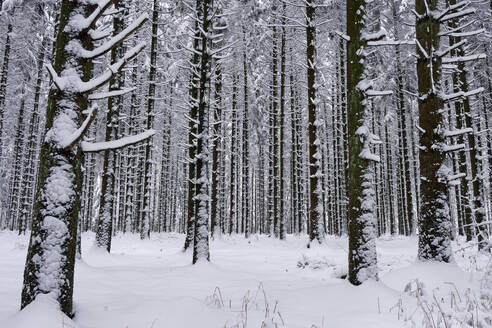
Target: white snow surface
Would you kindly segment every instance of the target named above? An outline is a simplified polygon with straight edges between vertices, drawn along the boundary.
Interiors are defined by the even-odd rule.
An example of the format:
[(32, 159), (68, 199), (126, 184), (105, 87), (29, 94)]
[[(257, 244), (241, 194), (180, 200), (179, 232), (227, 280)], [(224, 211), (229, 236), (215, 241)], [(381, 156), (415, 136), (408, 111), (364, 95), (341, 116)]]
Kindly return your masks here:
[(313, 245), (307, 250), (307, 237), (288, 236), (287, 242), (254, 235), (247, 241), (241, 236), (223, 236), (211, 241), (211, 263), (191, 264), (191, 252), (183, 253), (184, 236), (176, 234), (153, 234), (150, 240), (141, 241), (138, 235), (118, 235), (113, 240), (112, 253), (108, 254), (94, 248), (94, 234), (83, 234), (83, 259), (76, 264), (74, 300), (75, 317), (72, 321), (61, 313), (49, 295), (42, 295), (19, 313), (22, 276), (28, 242), (28, 238), (12, 232), (0, 231), (0, 327), (17, 328), (47, 328), (68, 327), (91, 328), (140, 328), (277, 327), (307, 328), (336, 327), (372, 327), (383, 328), (412, 327), (410, 317), (417, 323), (413, 327), (421, 327), (416, 298), (403, 290), (407, 284), (416, 279), (423, 283), (430, 298), (437, 291), (445, 295), (455, 287), (446, 283), (452, 282), (460, 292), (468, 288), (480, 295), (480, 282), (488, 260), (485, 255), (475, 255), (471, 248), (454, 243), (454, 249), (464, 248), (455, 254), (456, 264), (416, 263), (417, 238), (384, 237), (377, 239), (379, 275), (380, 281), (369, 281), (356, 288), (340, 277), (347, 272), (347, 239), (328, 236), (322, 245)]

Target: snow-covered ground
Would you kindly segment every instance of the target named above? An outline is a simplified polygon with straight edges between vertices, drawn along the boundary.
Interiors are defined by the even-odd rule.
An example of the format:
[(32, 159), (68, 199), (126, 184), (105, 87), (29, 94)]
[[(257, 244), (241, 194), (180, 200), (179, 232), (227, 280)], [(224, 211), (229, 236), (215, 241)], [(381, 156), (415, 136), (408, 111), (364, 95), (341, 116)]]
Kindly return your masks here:
[[(438, 324), (455, 302), (452, 312), (465, 317), (468, 310), (458, 311), (468, 305), (466, 299), (480, 296), (480, 282), (488, 259), (486, 255), (475, 255), (469, 247), (455, 254), (456, 264), (416, 263), (416, 238), (384, 237), (377, 241), (380, 272), (380, 282), (369, 281), (356, 288), (343, 279), (347, 270), (347, 240), (342, 238), (328, 237), (325, 244), (309, 249), (305, 247), (307, 238), (290, 236), (287, 241), (280, 241), (261, 236), (253, 236), (247, 241), (241, 236), (225, 236), (211, 242), (211, 263), (191, 264), (191, 254), (181, 252), (185, 236), (174, 234), (153, 234), (150, 240), (141, 241), (137, 235), (120, 235), (114, 238), (112, 254), (105, 254), (92, 248), (94, 234), (83, 235), (83, 260), (78, 262), (76, 268), (74, 299), (76, 315), (73, 321), (63, 316), (49, 298), (43, 295), (23, 311), (19, 312), (21, 285), (28, 239), (10, 232), (0, 232), (0, 328), (47, 328), (67, 327), (94, 328), (158, 328), (287, 327), (291, 328), (368, 327), (424, 327), (422, 321), (425, 316)], [(483, 320), (483, 312), (477, 307), (478, 319)], [(454, 244), (456, 250), (464, 247)], [(424, 284), (415, 284), (415, 278)], [(454, 318), (448, 317), (448, 325)]]

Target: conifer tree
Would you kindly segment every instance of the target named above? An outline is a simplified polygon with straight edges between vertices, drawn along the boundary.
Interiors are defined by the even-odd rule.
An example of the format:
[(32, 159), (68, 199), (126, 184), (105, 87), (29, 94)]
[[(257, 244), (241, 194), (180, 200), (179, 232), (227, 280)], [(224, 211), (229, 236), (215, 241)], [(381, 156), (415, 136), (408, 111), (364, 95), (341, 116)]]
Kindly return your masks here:
[[(38, 294), (48, 294), (56, 300), (64, 313), (69, 316), (73, 315), (72, 303), (76, 240), (82, 181), (82, 151), (96, 151), (108, 148), (119, 148), (148, 138), (153, 132), (143, 134), (135, 138), (124, 139), (107, 143), (80, 142), (94, 118), (96, 106), (92, 105), (87, 113), (89, 99), (99, 99), (111, 96), (111, 92), (89, 94), (109, 81), (126, 63), (143, 49), (144, 44), (140, 44), (129, 51), (106, 71), (97, 77), (91, 78), (92, 60), (106, 53), (134, 32), (148, 18), (144, 15), (122, 32), (99, 46), (94, 47), (94, 40), (99, 34), (95, 23), (112, 4), (112, 0), (102, 0), (94, 4), (83, 1), (75, 1), (63, 0), (60, 6), (59, 18), (55, 48), (55, 56), (54, 65), (47, 65), (54, 85), (50, 92), (48, 108), (46, 115), (46, 135), (40, 155), (39, 185), (36, 197), (33, 222), (24, 275), (21, 309), (33, 302)], [(88, 116), (82, 121), (84, 113)]]
[(379, 40), (384, 35), (378, 31), (371, 33), (367, 27), (370, 14), (365, 0), (348, 0), (347, 5), (347, 34), (349, 40), (347, 44), (347, 93), (348, 127), (348, 149), (349, 153), (348, 184), (349, 199), (348, 208), (349, 262), (348, 279), (353, 285), (358, 285), (368, 279), (377, 279), (377, 261), (375, 240), (376, 236), (376, 230), (374, 176), (374, 164), (380, 161), (379, 156), (373, 154), (371, 148), (373, 144), (379, 142), (379, 138), (371, 132), (372, 109), (370, 97), (383, 96), (389, 92), (373, 90), (372, 80), (366, 62), (368, 42)]

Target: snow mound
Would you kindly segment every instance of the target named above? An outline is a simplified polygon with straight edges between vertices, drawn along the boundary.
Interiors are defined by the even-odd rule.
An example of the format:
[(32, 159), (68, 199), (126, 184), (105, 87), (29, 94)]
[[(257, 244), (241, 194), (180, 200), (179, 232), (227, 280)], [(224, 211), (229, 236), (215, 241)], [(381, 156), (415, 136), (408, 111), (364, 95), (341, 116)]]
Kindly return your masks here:
[(455, 263), (422, 262), (416, 261), (412, 265), (402, 268), (394, 270), (386, 274), (382, 277), (382, 281), (388, 286), (396, 290), (403, 291), (408, 283), (417, 279), (424, 283), (425, 286), (432, 289), (437, 288), (452, 281), (460, 291), (471, 287), (473, 281), (476, 285), (476, 280), (473, 280), (470, 273), (465, 272)]
[(77, 328), (77, 325), (59, 309), (58, 303), (50, 295), (44, 294), (39, 294), (36, 299), (22, 310), (9, 317), (4, 321), (0, 323), (0, 327), (17, 328)]

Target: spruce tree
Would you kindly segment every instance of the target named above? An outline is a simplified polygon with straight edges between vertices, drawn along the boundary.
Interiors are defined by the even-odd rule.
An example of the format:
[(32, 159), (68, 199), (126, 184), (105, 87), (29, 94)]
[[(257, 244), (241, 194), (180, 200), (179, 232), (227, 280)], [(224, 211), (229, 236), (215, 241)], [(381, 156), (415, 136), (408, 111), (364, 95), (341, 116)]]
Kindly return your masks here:
[[(41, 150), (40, 159), (39, 184), (36, 196), (32, 228), (24, 275), (21, 305), (22, 309), (36, 299), (37, 294), (48, 294), (56, 300), (64, 313), (69, 316), (73, 315), (72, 302), (74, 270), (79, 209), (82, 183), (82, 150), (89, 151), (103, 150), (109, 147), (117, 148), (149, 137), (153, 133), (147, 133), (137, 138), (118, 141), (112, 144), (81, 142), (95, 115), (96, 105), (91, 106), (87, 113), (89, 99), (99, 99), (111, 96), (111, 93), (88, 94), (104, 85), (120, 71), (126, 63), (143, 49), (144, 44), (140, 44), (129, 51), (106, 71), (100, 75), (91, 79), (92, 59), (103, 55), (134, 32), (148, 17), (142, 16), (126, 30), (97, 47), (93, 46), (96, 22), (112, 4), (112, 0), (102, 0), (95, 4), (84, 1), (62, 0), (60, 7), (58, 27), (55, 48), (54, 65), (47, 65), (54, 84), (50, 91), (46, 116), (46, 136)], [(88, 116), (81, 120), (84, 113)]]

